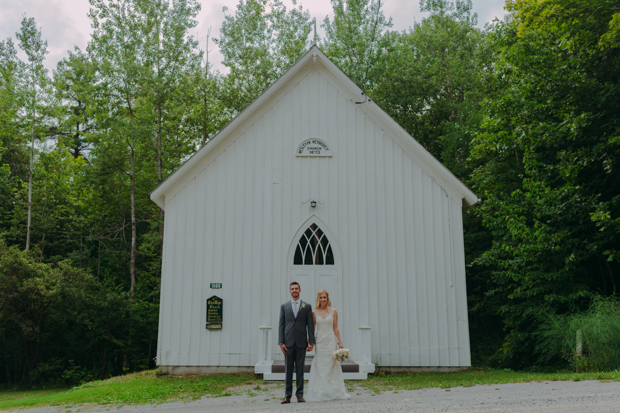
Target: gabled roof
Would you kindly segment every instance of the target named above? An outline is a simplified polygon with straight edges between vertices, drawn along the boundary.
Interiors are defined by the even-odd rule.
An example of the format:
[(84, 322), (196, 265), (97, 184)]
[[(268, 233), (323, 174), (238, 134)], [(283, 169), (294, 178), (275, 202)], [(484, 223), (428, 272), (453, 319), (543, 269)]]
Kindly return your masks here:
[[(358, 96), (364, 95), (363, 91), (314, 44), (303, 56), (299, 59), (279, 78), (245, 108), (220, 131), (175, 171), (156, 187), (150, 194), (150, 198), (161, 208), (165, 210), (165, 194), (215, 148), (235, 130), (261, 108), (263, 104), (277, 93), (308, 64), (317, 60), (339, 81)], [(442, 181), (462, 197), (463, 207), (467, 209), (479, 201), (476, 195), (468, 188), (394, 120), (373, 101), (369, 99), (364, 104), (364, 110), (370, 113), (392, 132), (399, 139), (399, 143), (407, 147), (412, 152), (416, 154), (416, 160), (424, 164), (424, 170), (432, 177)]]

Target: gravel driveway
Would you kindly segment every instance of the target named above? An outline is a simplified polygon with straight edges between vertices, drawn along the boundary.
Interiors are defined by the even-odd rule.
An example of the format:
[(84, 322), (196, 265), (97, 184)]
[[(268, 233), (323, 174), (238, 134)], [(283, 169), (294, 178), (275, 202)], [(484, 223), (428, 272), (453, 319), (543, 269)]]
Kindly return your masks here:
[(615, 413), (620, 412), (620, 382), (583, 381), (579, 382), (555, 382), (551, 381), (513, 384), (486, 385), (463, 388), (440, 389), (436, 388), (408, 391), (386, 392), (376, 395), (359, 387), (353, 387), (351, 400), (300, 404), (294, 401), (287, 405), (279, 404), (283, 391), (282, 385), (272, 385), (269, 389), (258, 391), (247, 388), (244, 393), (258, 393), (215, 398), (206, 398), (190, 402), (178, 402), (155, 405), (129, 406), (67, 406), (32, 409), (27, 412), (58, 412), (81, 411), (95, 412), (112, 411), (141, 413), (146, 412), (219, 413), (252, 412), (284, 413), (291, 412), (299, 413), (322, 412), (345, 413), (384, 412), (481, 412), (485, 413), (498, 412), (524, 413), (537, 412), (553, 413), (560, 412), (565, 413), (580, 412)]

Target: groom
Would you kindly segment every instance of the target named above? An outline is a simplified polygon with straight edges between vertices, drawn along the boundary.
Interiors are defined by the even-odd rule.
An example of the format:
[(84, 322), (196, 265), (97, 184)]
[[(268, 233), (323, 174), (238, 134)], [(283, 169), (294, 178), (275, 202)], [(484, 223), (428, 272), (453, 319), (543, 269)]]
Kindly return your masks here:
[(281, 403), (290, 403), (292, 392), (292, 383), (293, 367), (296, 371), (296, 380), (297, 384), (296, 395), (298, 402), (305, 402), (303, 395), (305, 352), (312, 350), (315, 343), (314, 332), (314, 325), (312, 311), (310, 304), (304, 302), (299, 298), (300, 294), (300, 285), (296, 282), (291, 282), (289, 291), (291, 295), (291, 301), (282, 304), (280, 312), (279, 323), (279, 343), (281, 350), (285, 356), (285, 396)]

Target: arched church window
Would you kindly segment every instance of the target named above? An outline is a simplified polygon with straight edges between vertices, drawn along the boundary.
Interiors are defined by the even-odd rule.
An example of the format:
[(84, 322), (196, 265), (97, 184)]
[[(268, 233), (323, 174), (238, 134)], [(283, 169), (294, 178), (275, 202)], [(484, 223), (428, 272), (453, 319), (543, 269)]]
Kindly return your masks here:
[(332, 249), (326, 234), (315, 224), (311, 224), (305, 232), (301, 236), (295, 251), (294, 260), (294, 265), (334, 265), (334, 257)]

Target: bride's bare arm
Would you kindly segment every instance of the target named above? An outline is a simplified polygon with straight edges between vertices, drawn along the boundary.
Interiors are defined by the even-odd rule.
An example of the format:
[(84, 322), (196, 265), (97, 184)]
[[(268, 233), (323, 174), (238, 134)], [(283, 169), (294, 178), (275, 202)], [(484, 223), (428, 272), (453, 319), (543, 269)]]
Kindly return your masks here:
[(315, 311), (312, 311), (313, 320), (315, 333), (316, 333), (317, 324), (316, 323), (316, 318)]
[(334, 332), (339, 344), (339, 348), (343, 348), (343, 344), (342, 343), (338, 326), (338, 314), (336, 310), (334, 309), (333, 308), (334, 318), (333, 316), (334, 321), (333, 324), (333, 328)]

